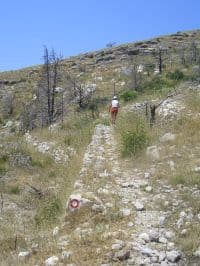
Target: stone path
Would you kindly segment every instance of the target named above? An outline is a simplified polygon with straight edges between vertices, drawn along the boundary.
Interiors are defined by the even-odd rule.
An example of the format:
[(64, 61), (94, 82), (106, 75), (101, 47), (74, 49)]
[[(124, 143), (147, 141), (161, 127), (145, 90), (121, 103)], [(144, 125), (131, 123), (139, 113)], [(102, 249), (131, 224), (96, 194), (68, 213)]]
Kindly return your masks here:
[[(160, 211), (158, 207), (155, 203), (156, 196), (154, 193), (154, 189), (151, 185), (151, 171), (156, 166), (149, 166), (149, 171), (145, 172), (141, 169), (127, 169), (119, 159), (118, 146), (114, 138), (113, 129), (111, 126), (97, 125), (92, 140), (87, 149), (83, 159), (83, 163), (79, 177), (74, 186), (75, 190), (67, 202), (67, 208), (66, 221), (62, 229), (55, 229), (54, 233), (57, 238), (62, 253), (47, 259), (44, 265), (57, 265), (58, 261), (62, 265), (80, 266), (89, 265), (95, 266), (128, 265), (160, 265), (164, 266), (171, 265), (187, 265), (183, 254), (175, 245), (173, 241), (175, 234), (166, 228), (166, 219), (168, 212)], [(100, 238), (106, 240), (106, 244), (103, 248), (98, 242), (91, 243), (96, 236), (97, 226), (104, 226)], [(109, 218), (109, 223), (106, 225), (102, 223), (95, 224), (94, 220), (101, 215), (101, 220)], [(90, 252), (94, 254), (86, 258), (84, 253), (88, 251), (88, 242), (91, 247)], [(79, 247), (79, 254), (74, 249), (74, 241)], [(70, 205), (75, 200), (79, 201), (80, 206)], [(82, 209), (86, 215), (85, 220), (80, 215)], [(82, 259), (77, 257), (81, 254), (82, 249)], [(111, 215), (116, 218), (110, 219)], [(71, 225), (73, 220), (74, 226)]]

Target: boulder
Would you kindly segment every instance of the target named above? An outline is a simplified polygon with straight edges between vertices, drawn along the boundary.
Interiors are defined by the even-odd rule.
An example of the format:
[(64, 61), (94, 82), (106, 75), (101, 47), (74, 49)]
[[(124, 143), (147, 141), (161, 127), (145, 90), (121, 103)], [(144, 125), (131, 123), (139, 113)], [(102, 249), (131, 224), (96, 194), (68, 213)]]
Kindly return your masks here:
[(66, 212), (70, 211), (71, 212), (72, 212), (81, 208), (85, 207), (89, 208), (94, 211), (98, 210), (98, 212), (101, 211), (103, 211), (105, 208), (101, 200), (96, 196), (95, 196), (93, 192), (76, 192), (73, 194), (71, 194), (67, 202), (66, 207)]
[(51, 256), (53, 257), (49, 257), (46, 261), (45, 259), (45, 266), (53, 266), (58, 264), (59, 258), (56, 256)]
[(146, 154), (147, 157), (153, 160), (160, 160), (160, 148), (159, 148), (156, 146), (149, 146), (151, 147), (147, 147)]
[(170, 262), (174, 263), (180, 260), (181, 258), (181, 253), (182, 252), (173, 250), (171, 251), (166, 253), (167, 260)]
[(174, 141), (176, 139), (176, 135), (169, 132), (167, 133), (166, 133), (161, 137), (160, 138), (160, 142), (167, 142)]

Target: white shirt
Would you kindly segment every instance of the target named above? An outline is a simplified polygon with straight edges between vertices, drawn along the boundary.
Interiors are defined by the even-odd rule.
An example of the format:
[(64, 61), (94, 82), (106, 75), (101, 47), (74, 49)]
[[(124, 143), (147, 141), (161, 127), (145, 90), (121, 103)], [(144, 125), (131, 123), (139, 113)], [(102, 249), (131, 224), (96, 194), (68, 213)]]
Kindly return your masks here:
[(112, 104), (111, 102), (112, 107), (119, 107), (119, 104), (118, 100), (114, 99), (116, 100), (112, 100)]

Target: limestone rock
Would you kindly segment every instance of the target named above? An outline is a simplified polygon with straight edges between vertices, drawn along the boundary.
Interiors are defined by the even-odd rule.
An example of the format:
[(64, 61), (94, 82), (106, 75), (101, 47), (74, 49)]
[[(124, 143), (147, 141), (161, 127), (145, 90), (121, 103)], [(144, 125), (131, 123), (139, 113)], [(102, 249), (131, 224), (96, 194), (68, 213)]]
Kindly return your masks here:
[(161, 137), (160, 138), (160, 142), (165, 142), (174, 141), (176, 139), (176, 135), (169, 132), (167, 133), (166, 133)]
[(139, 239), (141, 239), (145, 241), (145, 242), (149, 242), (150, 240), (150, 238), (148, 234), (147, 233), (143, 233), (139, 235)]
[(160, 160), (160, 148), (159, 148), (156, 146), (151, 146), (147, 148), (146, 152), (146, 156), (151, 159), (156, 161), (159, 160)]
[(182, 252), (178, 251), (172, 250), (174, 251), (167, 252), (166, 255), (168, 261), (174, 263), (180, 260), (181, 258), (181, 253)]
[(145, 209), (143, 204), (141, 202), (137, 202), (134, 204), (137, 211), (143, 211)]
[(45, 259), (45, 266), (53, 266), (58, 264), (59, 260), (60, 259), (56, 256), (51, 256), (53, 257), (49, 257), (46, 261)]
[(22, 251), (24, 252), (20, 252), (18, 255), (18, 259), (22, 261), (23, 261), (29, 258), (31, 254), (29, 251)]
[(68, 211), (72, 212), (79, 209), (83, 207), (89, 207), (92, 211), (92, 206), (96, 206), (94, 207), (93, 208), (95, 212), (97, 210), (97, 206), (99, 207), (98, 210), (103, 210), (105, 209), (101, 201), (98, 197), (97, 198), (93, 192), (76, 192), (78, 193), (71, 194), (67, 202), (66, 207), (66, 211)]
[(115, 259), (122, 261), (129, 259), (130, 255), (130, 251), (129, 250), (127, 251), (122, 250), (118, 252), (114, 255), (114, 260), (117, 260)]
[(61, 255), (61, 260), (65, 262), (67, 262), (71, 257), (73, 253), (70, 251), (68, 251), (64, 250)]

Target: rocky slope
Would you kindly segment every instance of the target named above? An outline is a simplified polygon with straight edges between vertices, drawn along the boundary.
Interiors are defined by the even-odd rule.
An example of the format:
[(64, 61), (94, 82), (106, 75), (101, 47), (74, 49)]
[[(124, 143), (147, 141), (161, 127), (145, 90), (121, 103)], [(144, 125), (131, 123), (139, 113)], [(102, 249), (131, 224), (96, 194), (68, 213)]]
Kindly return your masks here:
[[(11, 100), (10, 95), (15, 95), (15, 102), (17, 109), (1, 123), (0, 134), (1, 143), (0, 158), (0, 222), (1, 230), (0, 243), (2, 265), (90, 265), (94, 266), (129, 265), (199, 265), (200, 255), (199, 229), (200, 213), (200, 201), (199, 174), (200, 170), (199, 121), (199, 81), (186, 82), (175, 88), (171, 96), (143, 95), (138, 103), (126, 104), (121, 103), (118, 124), (114, 126), (110, 125), (108, 115), (103, 106), (99, 118), (95, 119), (88, 113), (81, 112), (74, 117), (74, 109), (68, 110), (65, 123), (58, 122), (49, 128), (28, 132), (24, 135), (19, 134), (20, 124), (18, 120), (23, 109), (22, 103), (34, 101), (36, 84), (39, 78), (40, 66), (18, 71), (0, 74), (0, 97), (2, 112), (6, 102)], [(99, 99), (109, 98), (114, 92), (118, 93), (128, 86), (131, 71), (130, 62), (133, 58), (140, 66), (146, 64), (159, 47), (168, 50), (171, 58), (166, 64), (166, 69), (171, 71), (171, 63), (174, 62), (174, 68), (181, 65), (179, 53), (185, 44), (187, 59), (191, 57), (191, 44), (195, 41), (199, 46), (200, 34), (198, 30), (189, 32), (178, 33), (132, 44), (127, 44), (88, 53), (67, 59), (62, 61), (62, 80), (61, 85), (67, 99), (66, 75), (70, 74), (84, 84), (86, 91), (91, 89)], [(151, 141), (145, 151), (139, 156), (123, 159), (120, 154), (121, 144), (118, 134), (120, 123), (128, 112), (136, 113), (143, 117), (148, 103), (157, 105), (162, 102), (156, 110), (156, 123), (150, 131)], [(65, 205), (65, 219), (61, 214), (60, 199)], [(90, 129), (96, 125), (89, 145), (85, 147), (91, 134)], [(184, 73), (191, 71), (190, 67), (183, 69)], [(143, 70), (143, 77), (148, 78), (148, 73)], [(46, 226), (52, 218), (51, 227)], [(151, 75), (156, 74), (155, 68)], [(40, 227), (43, 222), (45, 227)]]

